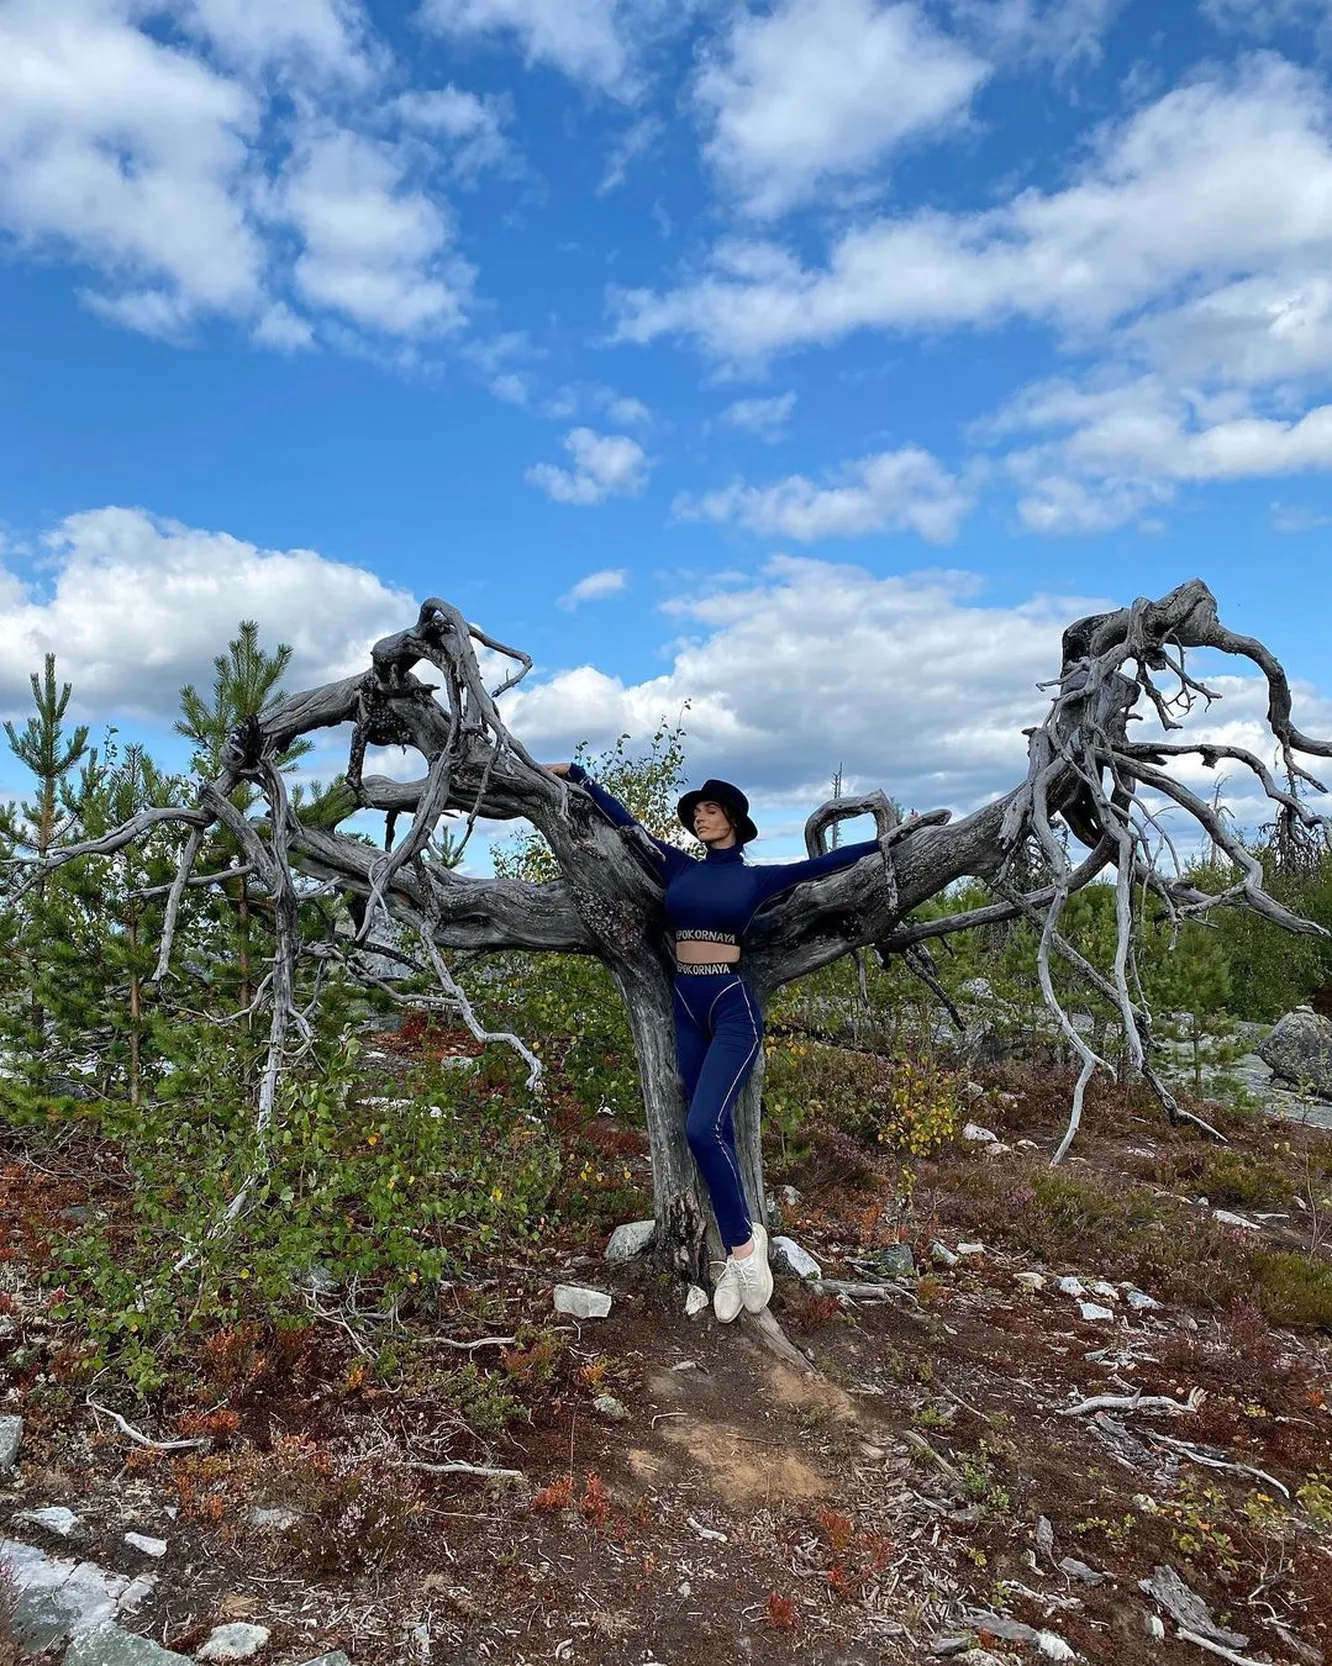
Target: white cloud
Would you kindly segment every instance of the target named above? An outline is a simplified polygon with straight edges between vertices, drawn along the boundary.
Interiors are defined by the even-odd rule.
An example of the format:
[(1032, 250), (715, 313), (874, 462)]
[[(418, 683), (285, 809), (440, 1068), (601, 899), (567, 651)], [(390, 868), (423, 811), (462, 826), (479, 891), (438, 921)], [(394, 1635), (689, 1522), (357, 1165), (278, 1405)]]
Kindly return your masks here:
[(622, 435), (602, 435), (584, 426), (570, 431), (564, 442), (575, 463), (571, 471), (546, 463), (536, 464), (525, 473), (528, 482), (542, 489), (553, 501), (584, 506), (598, 504), (611, 496), (635, 496), (644, 489), (650, 465), (643, 448), (630, 437)]
[(1311, 265), (1332, 258), (1332, 165), (1327, 89), (1314, 75), (1268, 55), (1246, 62), (1233, 77), (1206, 79), (1178, 88), (1102, 132), (1077, 177), (1060, 191), (1024, 190), (1000, 207), (963, 214), (927, 210), (877, 217), (837, 237), (824, 266), (811, 268), (779, 244), (730, 240), (715, 250), (713, 274), (673, 293), (622, 292), (614, 297), (621, 339), (646, 341), (668, 332), (692, 336), (718, 358), (743, 362), (804, 345), (831, 342), (862, 328), (898, 329), (998, 323), (1016, 317), (1047, 320), (1087, 335), (1166, 300), (1176, 304), (1179, 290), (1264, 273), (1277, 261), (1299, 257)]
[(611, 420), (622, 425), (636, 426), (649, 424), (652, 419), (652, 411), (644, 402), (632, 396), (619, 396), (611, 390), (602, 390), (604, 395), (604, 407)]
[(1202, 0), (1201, 11), (1215, 26), (1223, 31), (1254, 35), (1265, 40), (1280, 29), (1289, 28), (1327, 26), (1332, 19), (1332, 7), (1327, 0)]
[(365, 570), (326, 559), (311, 550), (267, 550), (223, 533), (197, 530), (132, 509), (110, 507), (69, 516), (44, 539), (50, 566), (41, 593), (0, 568), (0, 703), (8, 713), (27, 706), (29, 674), (49, 651), (57, 653), (60, 673), (72, 683), (81, 709), (103, 717), (119, 713), (165, 722), (175, 714), (179, 686), (187, 681), (210, 682), (212, 657), (223, 650), (241, 618), (257, 618), (266, 644), (289, 641), (294, 649), (288, 687), (309, 686), (365, 668), (371, 643), (415, 618), (416, 601)]
[(863, 176), (899, 145), (958, 119), (987, 73), (987, 66), (965, 46), (936, 29), (912, 0), (782, 0), (771, 12), (739, 11), (723, 41), (709, 52), (693, 84), (694, 104), (711, 131), (703, 153), (726, 187), (752, 216), (773, 217), (815, 196), (832, 179)]
[(1028, 490), (1018, 508), (1025, 525), (1044, 532), (1101, 531), (1169, 501), (1178, 485), (1298, 474), (1332, 468), (1332, 405), (1317, 406), (1295, 418), (1256, 412), (1246, 392), (1231, 389), (1211, 396), (1181, 390), (1152, 375), (1092, 388), (1060, 380), (1025, 389), (990, 425), (995, 432), (1044, 431), (1056, 436), (1007, 457), (1008, 468)]
[(969, 32), (985, 55), (1001, 60), (1052, 63), (1060, 72), (1100, 58), (1104, 36), (1124, 4), (1124, 0), (954, 0), (952, 11), (955, 23)]
[(681, 518), (736, 522), (759, 535), (791, 537), (804, 542), (910, 529), (934, 544), (950, 542), (972, 501), (968, 490), (928, 452), (909, 445), (846, 465), (834, 482), (820, 487), (799, 474), (763, 488), (738, 483), (705, 496), (696, 503), (681, 498), (674, 507)]
[(304, 78), (313, 74), (362, 85), (373, 76), (375, 53), (369, 45), (366, 18), (357, 0), (172, 0), (171, 8), (185, 29), (206, 39), (222, 60), (251, 74), (270, 68)]
[(483, 169), (504, 165), (511, 157), (511, 148), (503, 130), (512, 113), (509, 100), (494, 96), (484, 98), (450, 84), (440, 89), (409, 91), (395, 99), (393, 108), (407, 126), (455, 142), (450, 158), (453, 173), (466, 180), (474, 180)]
[(761, 578), (736, 586), (678, 597), (667, 609), (689, 635), (674, 644), (669, 671), (629, 685), (591, 665), (570, 669), (506, 697), (509, 721), (528, 746), (560, 756), (582, 739), (609, 744), (619, 732), (648, 736), (664, 713), (674, 718), (688, 699), (687, 740), (691, 777), (716, 773), (741, 782), (761, 804), (819, 802), (840, 760), (856, 790), (877, 785), (921, 810), (939, 804), (967, 809), (1021, 780), (1025, 765), (1024, 727), (1043, 716), (1049, 698), (1035, 686), (1058, 671), (1060, 631), (1066, 623), (1107, 603), (1076, 598), (1037, 598), (1025, 606), (1002, 608), (980, 603), (981, 581), (971, 574), (934, 572), (879, 579), (852, 565), (780, 556), (766, 564)]
[(624, 592), (627, 582), (627, 569), (620, 568), (600, 570), (587, 575), (572, 586), (559, 600), (558, 606), (571, 611), (584, 601), (599, 600)]
[(735, 401), (722, 414), (722, 420), (733, 426), (755, 434), (768, 441), (779, 439), (784, 430), (796, 403), (796, 394), (792, 390), (784, 394), (769, 398), (754, 398)]
[(268, 309), (253, 331), (253, 339), (263, 345), (285, 352), (294, 352), (311, 348), (314, 344), (314, 332), (309, 322), (283, 303), (276, 303)]
[(251, 315), (261, 303), (264, 250), (241, 205), (241, 187), (261, 111), (252, 94), (182, 51), (164, 45), (128, 25), (110, 0), (12, 0), (0, 10), (0, 224), (25, 252), (63, 254), (91, 263), (113, 289), (99, 300), (103, 312), (133, 326), (168, 335), (199, 312)]
[(622, 133), (611, 149), (603, 176), (597, 188), (597, 196), (606, 195), (623, 183), (631, 166), (650, 151), (666, 131), (664, 122), (656, 115), (648, 115), (633, 123)]
[(634, 89), (633, 59), (635, 54), (632, 24), (635, 8), (618, 0), (426, 0), (419, 17), (426, 26), (441, 33), (458, 36), (498, 34), (517, 37), (528, 63), (550, 65), (573, 79), (613, 94), (630, 94)]
[(315, 123), (304, 131), (280, 182), (276, 198), (283, 214), (299, 230), (304, 246), (293, 271), (297, 287), (310, 303), (342, 313), (354, 323), (393, 335), (414, 336), (449, 330), (462, 324), (474, 273), (450, 248), (452, 224), (443, 207), (407, 180), (408, 160), (399, 148), (329, 124)]
[(1303, 506), (1274, 501), (1271, 506), (1272, 524), (1275, 530), (1286, 533), (1301, 533), (1319, 529), (1332, 523), (1332, 516)]

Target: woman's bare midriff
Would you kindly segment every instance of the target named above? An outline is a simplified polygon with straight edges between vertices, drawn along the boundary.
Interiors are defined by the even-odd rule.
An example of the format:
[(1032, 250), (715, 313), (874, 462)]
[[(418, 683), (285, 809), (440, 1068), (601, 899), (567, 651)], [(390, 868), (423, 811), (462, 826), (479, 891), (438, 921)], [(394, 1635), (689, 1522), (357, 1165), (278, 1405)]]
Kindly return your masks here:
[(675, 952), (678, 963), (691, 965), (710, 964), (735, 965), (741, 957), (741, 949), (735, 945), (690, 940), (677, 943)]

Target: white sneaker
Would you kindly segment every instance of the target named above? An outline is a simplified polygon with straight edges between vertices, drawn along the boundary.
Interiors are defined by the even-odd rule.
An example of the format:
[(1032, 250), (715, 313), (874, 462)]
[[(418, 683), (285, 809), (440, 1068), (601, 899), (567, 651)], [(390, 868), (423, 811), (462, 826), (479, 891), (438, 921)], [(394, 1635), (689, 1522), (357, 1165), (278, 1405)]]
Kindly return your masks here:
[(728, 1267), (733, 1268), (741, 1302), (746, 1311), (757, 1315), (768, 1305), (773, 1291), (773, 1279), (768, 1257), (768, 1236), (766, 1228), (753, 1222), (752, 1233), (754, 1246), (749, 1256), (738, 1260), (732, 1256), (728, 1260)]
[[(728, 1255), (714, 1284), (713, 1301), (714, 1313), (720, 1323), (729, 1324), (737, 1318), (743, 1306), (741, 1289), (736, 1273), (736, 1262)], [(719, 1263), (713, 1263), (714, 1268)]]

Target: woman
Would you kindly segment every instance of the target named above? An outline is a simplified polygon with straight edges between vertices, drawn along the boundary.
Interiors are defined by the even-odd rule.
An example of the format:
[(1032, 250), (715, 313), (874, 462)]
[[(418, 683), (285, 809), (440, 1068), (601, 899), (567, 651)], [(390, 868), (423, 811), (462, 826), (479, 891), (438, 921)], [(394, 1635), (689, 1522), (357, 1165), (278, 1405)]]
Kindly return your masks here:
[[(745, 933), (762, 904), (801, 883), (841, 869), (881, 850), (877, 840), (846, 845), (818, 857), (796, 863), (750, 866), (743, 859), (743, 846), (758, 837), (745, 794), (728, 782), (712, 779), (679, 799), (679, 820), (706, 848), (701, 860), (664, 841), (652, 840), (665, 861), (665, 912), (677, 946), (674, 1012), (679, 1067), (688, 1106), (687, 1140), (707, 1187), (728, 1259), (714, 1288), (714, 1309), (720, 1322), (731, 1323), (742, 1309), (760, 1313), (773, 1293), (766, 1228), (752, 1216), (746, 1202), (734, 1134), (734, 1107), (759, 1054), (763, 1031), (756, 1000), (738, 967)], [(546, 766), (584, 789), (613, 824), (636, 825), (630, 811), (575, 763)]]

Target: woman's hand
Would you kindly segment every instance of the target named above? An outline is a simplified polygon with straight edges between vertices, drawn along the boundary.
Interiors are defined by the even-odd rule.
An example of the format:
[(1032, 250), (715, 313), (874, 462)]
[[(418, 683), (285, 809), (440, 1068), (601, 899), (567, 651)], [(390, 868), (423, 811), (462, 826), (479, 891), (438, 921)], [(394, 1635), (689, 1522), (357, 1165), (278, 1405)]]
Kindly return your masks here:
[(567, 776), (570, 766), (568, 762), (546, 764), (542, 766), (546, 771), (557, 776), (562, 777)]

